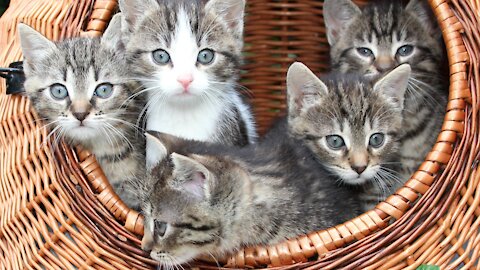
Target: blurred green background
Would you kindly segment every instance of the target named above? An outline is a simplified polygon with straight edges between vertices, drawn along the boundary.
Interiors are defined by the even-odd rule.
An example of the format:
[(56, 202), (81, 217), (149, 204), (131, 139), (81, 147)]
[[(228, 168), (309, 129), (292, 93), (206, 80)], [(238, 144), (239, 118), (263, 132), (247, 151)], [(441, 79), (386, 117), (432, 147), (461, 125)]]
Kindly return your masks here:
[(8, 6), (8, 5), (10, 1), (8, 0), (0, 0), (0, 16), (1, 16)]

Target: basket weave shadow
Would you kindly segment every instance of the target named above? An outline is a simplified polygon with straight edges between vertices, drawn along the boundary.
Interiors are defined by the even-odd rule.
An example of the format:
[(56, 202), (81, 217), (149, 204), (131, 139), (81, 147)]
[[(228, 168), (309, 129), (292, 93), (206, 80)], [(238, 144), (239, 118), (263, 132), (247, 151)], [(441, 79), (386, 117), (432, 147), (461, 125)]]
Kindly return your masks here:
[[(479, 135), (478, 105), (480, 44), (480, 2), (472, 0), (429, 0), (442, 29), (450, 64), (450, 96), (445, 121), (437, 142), (420, 168), (404, 186), (373, 210), (336, 227), (302, 236), (272, 247), (247, 248), (228, 258), (220, 259), (218, 263), (227, 268), (265, 267), (320, 269), (414, 269), (421, 264), (437, 264), (443, 269), (474, 269), (479, 267), (480, 237), (479, 231), (480, 175), (478, 171)], [(155, 269), (156, 265), (139, 247), (143, 226), (143, 219), (139, 214), (127, 208), (113, 192), (101, 169), (91, 154), (80, 149), (75, 151), (63, 144), (53, 149), (47, 139), (48, 134), (25, 98), (5, 95), (5, 85), (2, 80), (0, 87), (0, 255), (0, 269)], [(255, 113), (262, 131), (267, 130), (272, 120), (285, 111), (285, 75), (288, 65), (295, 60), (303, 61), (318, 73), (328, 69), (328, 50), (322, 16), (322, 1), (308, 0), (249, 0), (246, 28), (246, 61), (242, 83), (251, 90)], [(0, 65), (4, 66), (21, 58), (15, 24), (22, 21), (36, 28), (53, 40), (80, 35), (101, 35), (118, 6), (115, 0), (74, 1), (70, 0), (41, 0), (33, 1), (15, 0), (0, 20)], [(218, 269), (216, 262), (199, 262), (191, 266), (207, 269)]]

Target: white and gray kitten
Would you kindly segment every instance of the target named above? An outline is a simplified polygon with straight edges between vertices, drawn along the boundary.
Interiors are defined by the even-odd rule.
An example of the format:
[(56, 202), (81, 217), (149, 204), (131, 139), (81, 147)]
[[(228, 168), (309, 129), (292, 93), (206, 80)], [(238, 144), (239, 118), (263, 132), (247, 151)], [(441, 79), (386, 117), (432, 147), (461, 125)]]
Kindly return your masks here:
[[(394, 133), (400, 128), (404, 89), (396, 89), (398, 83), (406, 86), (409, 70), (408, 64), (375, 83), (355, 78), (334, 75), (319, 79), (303, 64), (296, 63), (289, 69), (288, 82), (289, 117), (280, 121), (260, 142), (242, 148), (184, 140), (169, 135), (155, 133), (146, 136), (155, 148), (156, 157), (148, 167), (154, 168), (147, 174), (144, 202), (145, 230), (142, 246), (156, 260), (166, 267), (187, 262), (198, 256), (211, 254), (220, 256), (246, 246), (275, 244), (299, 235), (333, 226), (352, 218), (359, 213), (361, 208), (357, 190), (339, 186), (336, 171), (331, 171), (331, 156), (341, 161), (342, 171), (352, 171), (361, 166), (368, 166), (368, 175), (349, 175), (349, 180), (361, 184), (378, 174), (382, 165), (376, 158), (380, 156), (385, 159), (394, 157), (398, 147)], [(366, 162), (357, 156), (363, 155), (363, 151), (375, 152)], [(328, 155), (329, 164), (324, 162), (324, 155)], [(354, 160), (348, 163), (349, 156), (355, 156)], [(329, 149), (328, 144), (334, 144), (334, 150)], [(343, 139), (346, 145), (339, 144)]]
[(138, 136), (134, 125), (141, 107), (139, 100), (124, 103), (137, 87), (128, 80), (130, 76), (124, 55), (117, 50), (118, 38), (120, 32), (118, 20), (114, 20), (102, 38), (76, 38), (58, 42), (52, 42), (30, 27), (23, 24), (18, 25), (24, 59), (24, 66), (26, 78), (25, 87), (27, 95), (39, 116), (51, 130), (50, 135), (62, 138), (69, 143), (82, 146), (94, 154), (110, 182), (123, 200), (132, 207), (139, 202), (135, 195), (127, 192), (124, 185), (142, 173), (140, 166), (144, 161), (144, 136)]
[[(210, 0), (205, 5), (202, 1), (188, 0), (173, 1), (165, 0), (122, 0), (119, 5), (124, 19), (125, 47), (136, 78), (144, 85), (148, 98), (146, 109), (146, 123), (147, 129), (166, 133), (189, 139), (222, 143), (232, 145), (245, 145), (255, 141), (256, 135), (253, 119), (249, 106), (245, 103), (237, 89), (240, 70), (240, 65), (242, 61), (244, 0)], [(147, 142), (147, 159), (150, 155), (150, 147)]]
[(432, 147), (442, 126), (448, 97), (448, 66), (440, 29), (436, 23), (434, 15), (427, 2), (422, 0), (410, 0), (406, 6), (400, 1), (382, 0), (374, 1), (363, 7), (359, 7), (350, 0), (326, 0), (324, 4), (324, 14), (327, 30), (328, 40), (331, 46), (330, 54), (333, 69), (345, 73), (355, 72), (370, 77), (374, 77), (385, 74), (400, 64), (406, 63), (410, 64), (412, 71), (405, 98), (404, 119), (400, 136), (401, 147), (400, 152), (402, 177), (405, 182), (418, 167)]

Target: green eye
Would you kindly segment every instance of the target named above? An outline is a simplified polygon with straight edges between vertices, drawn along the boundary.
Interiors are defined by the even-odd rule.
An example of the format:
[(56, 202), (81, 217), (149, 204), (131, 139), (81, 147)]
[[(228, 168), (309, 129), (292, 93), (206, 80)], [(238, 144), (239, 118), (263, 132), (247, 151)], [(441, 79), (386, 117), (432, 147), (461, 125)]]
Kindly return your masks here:
[(112, 95), (113, 91), (113, 85), (106, 83), (98, 86), (97, 87), (95, 90), (94, 95), (98, 97), (99, 98), (105, 99), (110, 97)]
[(397, 50), (397, 55), (404, 57), (411, 55), (413, 53), (414, 47), (411, 45), (405, 45), (401, 47)]
[(331, 135), (326, 137), (327, 144), (330, 148), (334, 150), (338, 150), (345, 146), (345, 143), (342, 137), (337, 135)]
[(378, 148), (382, 146), (383, 144), (385, 139), (385, 135), (382, 133), (376, 133), (372, 135), (371, 136), (369, 140), (369, 144), (371, 147)]
[(372, 50), (369, 49), (364, 47), (359, 47), (361, 48), (357, 48), (357, 52), (361, 55), (365, 57), (369, 57), (373, 56), (373, 54)]
[(55, 84), (50, 87), (50, 92), (53, 98), (57, 100), (64, 100), (67, 96), (68, 98), (68, 93), (67, 89), (64, 85), (60, 84)]
[(162, 237), (165, 235), (167, 228), (167, 223), (156, 220), (154, 226), (154, 234), (159, 236)]
[(170, 55), (166, 51), (162, 49), (157, 49), (159, 50), (153, 51), (152, 55), (155, 62), (160, 65), (167, 65), (171, 60)]
[(211, 64), (213, 61), (215, 56), (215, 52), (213, 50), (209, 49), (205, 49), (201, 51), (200, 51), (197, 58), (197, 62), (201, 64), (206, 65)]

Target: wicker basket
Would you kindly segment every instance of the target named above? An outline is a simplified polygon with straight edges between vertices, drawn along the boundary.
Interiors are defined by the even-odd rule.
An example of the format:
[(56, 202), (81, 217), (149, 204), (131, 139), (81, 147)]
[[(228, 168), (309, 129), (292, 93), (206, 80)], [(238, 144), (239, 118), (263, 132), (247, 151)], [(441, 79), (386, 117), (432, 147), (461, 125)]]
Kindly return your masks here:
[[(422, 264), (435, 264), (444, 269), (479, 269), (480, 175), (478, 168), (479, 139), (478, 98), (480, 83), (478, 60), (480, 56), (480, 2), (473, 0), (429, 0), (443, 31), (450, 65), (450, 96), (445, 121), (437, 143), (419, 169), (406, 184), (375, 209), (336, 227), (297, 238), (275, 246), (248, 248), (231, 257), (212, 263), (201, 261), (190, 266), (215, 270), (219, 265), (226, 268), (265, 267), (320, 269), (414, 269)], [(156, 265), (139, 247), (143, 226), (143, 217), (125, 206), (114, 192), (92, 155), (80, 149), (72, 150), (64, 144), (54, 149), (45, 141), (47, 133), (24, 97), (5, 95), (5, 84), (2, 80), (0, 87), (0, 269), (155, 269)], [(243, 83), (251, 90), (255, 112), (262, 132), (268, 128), (273, 119), (285, 111), (285, 75), (288, 65), (295, 60), (303, 61), (318, 73), (328, 68), (328, 50), (322, 16), (322, 0), (249, 0), (246, 30), (246, 62)], [(0, 67), (22, 58), (15, 26), (19, 22), (24, 22), (36, 28), (53, 40), (80, 35), (101, 35), (117, 7), (116, 0), (38, 0), (34, 1), (12, 0), (10, 7), (0, 20)]]

